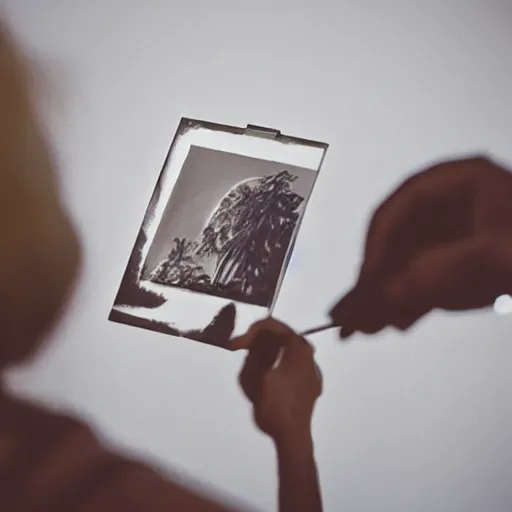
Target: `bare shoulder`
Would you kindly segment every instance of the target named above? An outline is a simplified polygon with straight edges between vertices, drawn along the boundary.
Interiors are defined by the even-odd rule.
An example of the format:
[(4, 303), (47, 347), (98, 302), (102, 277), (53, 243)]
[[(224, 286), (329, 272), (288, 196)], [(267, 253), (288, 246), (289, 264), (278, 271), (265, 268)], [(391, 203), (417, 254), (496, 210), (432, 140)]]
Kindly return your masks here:
[(34, 510), (118, 511), (157, 511), (179, 510), (213, 512), (232, 510), (216, 503), (175, 482), (167, 480), (150, 468), (138, 462), (124, 458), (105, 448), (98, 440), (93, 431), (81, 422), (68, 416), (53, 413), (35, 405), (4, 396), (0, 397), (2, 416), (0, 430), (0, 509), (9, 510), (15, 506), (18, 511)]

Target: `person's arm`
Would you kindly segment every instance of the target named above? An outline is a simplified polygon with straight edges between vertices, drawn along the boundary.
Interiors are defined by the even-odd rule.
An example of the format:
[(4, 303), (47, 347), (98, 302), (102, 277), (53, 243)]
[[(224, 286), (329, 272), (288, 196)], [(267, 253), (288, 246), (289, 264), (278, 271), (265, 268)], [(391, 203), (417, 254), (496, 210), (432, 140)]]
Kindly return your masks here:
[(315, 459), (312, 437), (309, 431), (290, 432), (289, 436), (281, 441), (275, 442), (277, 452), (279, 473), (279, 508), (281, 512), (293, 511), (298, 512), (310, 512), (322, 510), (321, 496)]
[(285, 326), (269, 318), (252, 326), (247, 335), (233, 342), (234, 349), (248, 348), (249, 352), (240, 376), (240, 382), (243, 390), (254, 406), (254, 418), (259, 428), (273, 439), (277, 452), (279, 475), (279, 512), (322, 512), (322, 503), (311, 431), (311, 422), (315, 402), (320, 395), (322, 386), (320, 373), (314, 361), (312, 347), (302, 338)]

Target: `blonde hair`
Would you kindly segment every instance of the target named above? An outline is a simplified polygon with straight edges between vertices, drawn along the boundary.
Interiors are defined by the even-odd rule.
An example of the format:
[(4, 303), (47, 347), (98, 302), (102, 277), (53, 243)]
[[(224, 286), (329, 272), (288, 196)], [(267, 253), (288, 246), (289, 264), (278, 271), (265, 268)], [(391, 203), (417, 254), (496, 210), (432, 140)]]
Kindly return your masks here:
[(54, 174), (54, 164), (40, 125), (29, 75), (24, 65), (25, 61), (4, 24), (0, 26), (0, 252), (0, 367), (12, 362), (17, 362), (30, 355), (43, 335), (58, 316), (58, 312), (65, 301), (78, 266), (79, 250), (76, 236), (60, 200), (58, 183)]

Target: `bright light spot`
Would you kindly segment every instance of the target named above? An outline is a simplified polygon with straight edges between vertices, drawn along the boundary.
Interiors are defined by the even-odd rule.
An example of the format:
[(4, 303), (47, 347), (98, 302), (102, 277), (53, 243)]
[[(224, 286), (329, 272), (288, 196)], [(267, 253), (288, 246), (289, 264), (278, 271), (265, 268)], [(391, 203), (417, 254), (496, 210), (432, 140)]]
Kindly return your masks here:
[(512, 312), (512, 296), (508, 295), (501, 295), (495, 300), (493, 308), (495, 312), (500, 315), (511, 314)]

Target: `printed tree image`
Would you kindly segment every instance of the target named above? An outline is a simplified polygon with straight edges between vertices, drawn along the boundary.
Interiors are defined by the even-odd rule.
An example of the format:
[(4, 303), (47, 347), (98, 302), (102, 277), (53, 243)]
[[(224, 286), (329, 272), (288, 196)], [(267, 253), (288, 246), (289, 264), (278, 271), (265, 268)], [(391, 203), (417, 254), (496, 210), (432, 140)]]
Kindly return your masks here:
[[(266, 306), (270, 306), (287, 252), (292, 242), (304, 198), (291, 190), (296, 177), (285, 169), (276, 175), (269, 175), (243, 182), (230, 191), (222, 200), (195, 241), (188, 241), (184, 238), (175, 238), (173, 247), (168, 255), (149, 276), (150, 280), (158, 284), (180, 287), (195, 291)], [(211, 276), (205, 271), (205, 267), (212, 269)]]
[(187, 241), (186, 238), (175, 238), (173, 247), (166, 259), (150, 274), (149, 279), (153, 282), (165, 285), (184, 287), (193, 287), (202, 284), (208, 284), (211, 277), (207, 275), (201, 265), (197, 264), (194, 257), (196, 249), (195, 243)]
[(245, 296), (252, 297), (262, 305), (269, 305), (281, 270), (282, 265), (299, 219), (299, 207), (305, 199), (291, 190), (291, 186), (297, 177), (284, 170), (276, 175), (271, 175), (245, 182), (234, 189), (224, 198), (204, 229), (199, 240), (197, 252), (198, 256), (216, 257), (215, 270), (211, 278), (212, 287), (236, 289)]

